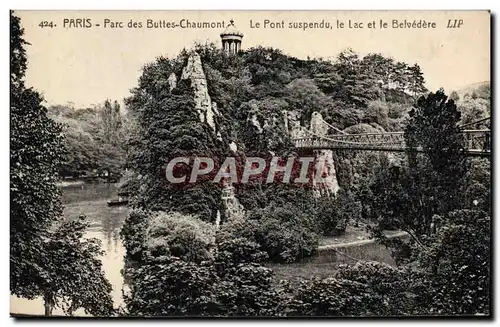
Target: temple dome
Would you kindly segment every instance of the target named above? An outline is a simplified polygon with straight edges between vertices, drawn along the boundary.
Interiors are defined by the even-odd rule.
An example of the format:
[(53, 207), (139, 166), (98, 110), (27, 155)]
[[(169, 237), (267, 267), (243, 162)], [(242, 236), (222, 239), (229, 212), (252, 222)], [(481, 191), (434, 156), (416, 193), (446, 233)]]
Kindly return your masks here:
[(230, 36), (236, 36), (243, 37), (243, 33), (240, 32), (234, 25), (234, 19), (233, 21), (231, 18), (230, 23), (226, 28), (220, 35), (221, 37)]
[(241, 50), (241, 46), (243, 35), (234, 25), (234, 20), (231, 19), (229, 24), (226, 28), (220, 35), (222, 43), (222, 48), (226, 54), (233, 55), (237, 54)]

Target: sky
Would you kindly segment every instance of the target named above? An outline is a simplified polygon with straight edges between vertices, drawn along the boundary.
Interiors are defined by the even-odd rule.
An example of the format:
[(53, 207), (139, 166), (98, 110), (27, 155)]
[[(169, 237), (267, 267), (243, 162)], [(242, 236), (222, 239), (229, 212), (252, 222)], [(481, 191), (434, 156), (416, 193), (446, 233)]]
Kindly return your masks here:
[[(242, 45), (243, 49), (259, 46), (269, 46), (280, 49), (285, 53), (302, 59), (323, 57), (333, 59), (343, 50), (350, 47), (362, 56), (371, 53), (379, 53), (410, 64), (418, 63), (421, 67), (429, 89), (434, 91), (441, 87), (448, 91), (461, 88), (469, 84), (490, 80), (490, 13), (486, 11), (255, 11), (16, 11), (25, 30), (25, 38), (31, 45), (27, 47), (28, 65), (26, 81), (43, 94), (48, 104), (62, 104), (73, 102), (76, 108), (102, 103), (107, 98), (121, 102), (137, 84), (143, 66), (159, 56), (175, 57), (181, 49), (191, 47), (196, 42), (215, 42), (219, 47), (222, 28), (146, 28), (147, 20), (180, 23), (182, 19), (192, 22), (223, 22), (227, 25), (232, 18), (235, 25), (244, 35)], [(332, 28), (302, 29), (288, 28), (291, 22), (319, 23), (323, 20), (331, 24)], [(400, 24), (423, 21), (436, 23), (436, 28), (393, 28), (394, 19)], [(90, 19), (92, 27), (86, 28), (69, 26), (71, 19)], [(129, 21), (142, 23), (142, 28), (127, 28)], [(105, 24), (105, 20), (111, 22), (122, 22), (124, 28), (111, 27), (111, 23)], [(53, 23), (53, 27), (40, 27), (41, 22)], [(386, 28), (380, 28), (380, 21), (388, 23)], [(363, 28), (354, 28), (355, 24), (363, 23)], [(343, 28), (338, 28), (337, 22), (345, 23)], [(454, 24), (455, 28), (447, 28), (448, 23)], [(370, 21), (376, 24), (368, 29)]]

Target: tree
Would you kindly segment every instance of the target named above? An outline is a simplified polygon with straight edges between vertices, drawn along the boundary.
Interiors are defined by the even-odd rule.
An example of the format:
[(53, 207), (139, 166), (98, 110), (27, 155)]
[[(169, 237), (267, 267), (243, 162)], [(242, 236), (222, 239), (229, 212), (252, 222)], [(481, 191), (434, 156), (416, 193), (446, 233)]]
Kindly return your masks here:
[(335, 70), (340, 78), (335, 90), (335, 98), (361, 107), (365, 107), (369, 101), (377, 98), (378, 92), (377, 84), (370, 80), (372, 77), (368, 71), (361, 63), (358, 54), (349, 48), (339, 54), (334, 66), (335, 66)]
[(468, 171), (470, 182), (467, 186), (466, 195), (465, 208), (480, 210), (487, 212), (491, 215), (492, 206), (491, 189), (491, 163), (490, 159), (484, 158), (471, 158), (469, 171)]
[(460, 98), (459, 94), (455, 91), (453, 91), (452, 93), (451, 91), (450, 98), (450, 99), (456, 102), (457, 102), (461, 99)]
[(54, 115), (54, 108), (50, 107), (48, 113), (52, 112), (52, 118), (62, 126), (62, 132), (64, 136), (63, 144), (64, 148), (64, 152), (62, 166), (59, 173), (62, 177), (67, 176), (79, 177), (83, 175), (89, 174), (100, 166), (98, 155), (100, 147), (96, 139), (96, 136), (93, 130), (95, 121), (91, 120), (71, 118), (72, 111), (58, 115)]
[(130, 268), (127, 273), (130, 277), (130, 293), (125, 295), (128, 315), (163, 316), (263, 316), (275, 315), (279, 300), (279, 294), (273, 288), (272, 270), (259, 265), (265, 255), (258, 248), (256, 243), (247, 238), (249, 225), (243, 221), (232, 222), (222, 225), (222, 230), (214, 237), (214, 227), (194, 217), (175, 214), (159, 214), (149, 220), (147, 244), (149, 255), (143, 256), (141, 261)]
[(395, 63), (393, 58), (387, 58), (379, 54), (371, 53), (362, 58), (362, 64), (365, 68), (370, 74), (375, 82), (385, 88), (390, 87), (393, 82), (392, 80), (394, 77), (394, 67)]
[(368, 285), (354, 281), (332, 277), (323, 279), (314, 279), (310, 281), (304, 281), (297, 289), (288, 306), (291, 316), (325, 316), (329, 317), (362, 316), (376, 315), (383, 305), (381, 296), (375, 293)]
[(141, 261), (145, 248), (144, 241), (145, 243), (146, 231), (151, 215), (152, 214), (144, 210), (139, 209), (135, 209), (130, 211), (120, 231), (120, 235), (123, 241), (124, 246), (126, 250), (126, 260)]
[(259, 222), (239, 217), (226, 222), (221, 227), (216, 236), (216, 251), (214, 265), (218, 275), (221, 279), (221, 283), (216, 293), (221, 314), (233, 316), (275, 316), (284, 314), (280, 309), (282, 301), (280, 292), (275, 288), (272, 270), (260, 265), (268, 259), (268, 255), (259, 243), (258, 236)]
[[(484, 179), (476, 173), (471, 175), (463, 150), (463, 139), (459, 128), (460, 114), (453, 100), (448, 101), (442, 90), (419, 99), (416, 106), (410, 113), (410, 120), (405, 131), (409, 159), (407, 167), (394, 167), (387, 173), (379, 175), (380, 187), (373, 189), (373, 194), (378, 194), (376, 202), (384, 209), (380, 216), (393, 218), (389, 222), (408, 232), (411, 239), (409, 243), (398, 242), (399, 254), (416, 263), (418, 268), (425, 272), (431, 288), (431, 297), (434, 304), (427, 311), (443, 314), (460, 314), (489, 313), (488, 291), (489, 283), (489, 235), (490, 225), (488, 213), (477, 209), (488, 209), (487, 194), (475, 195), (478, 206), (471, 210), (464, 210), (465, 207), (474, 208), (473, 204), (465, 200), (471, 196), (471, 186), (478, 185), (470, 183), (472, 177), (478, 182)], [(417, 147), (422, 151), (422, 155), (416, 154)]]
[(62, 159), (62, 139), (61, 126), (48, 117), (46, 108), (42, 106), (42, 98), (38, 92), (24, 86), (24, 74), (27, 62), (24, 46), (23, 33), (19, 18), (11, 14), (11, 117), (10, 154), (11, 158), (10, 183), (11, 207), (10, 230), (10, 293), (30, 299), (40, 296), (44, 297), (46, 306), (46, 314), (50, 314), (53, 307), (59, 300), (69, 305), (68, 313), (80, 307), (93, 314), (100, 315), (108, 315), (112, 313), (112, 303), (109, 293), (111, 289), (100, 268), (100, 261), (96, 258), (101, 253), (98, 245), (92, 240), (83, 241), (82, 236), (86, 226), (79, 223), (62, 222), (62, 209), (59, 191), (55, 184)]
[(96, 316), (106, 317), (114, 314), (113, 300), (110, 294), (113, 288), (103, 273), (101, 261), (97, 258), (104, 254), (99, 240), (94, 238), (84, 239), (83, 236), (89, 225), (84, 216), (76, 220), (63, 222), (59, 224), (44, 245), (48, 255), (41, 259), (44, 269), (42, 285), (40, 287), (44, 295), (45, 309), (45, 315), (51, 315), (54, 306), (61, 306), (66, 313), (70, 315), (79, 308), (83, 308), (86, 313)]
[(476, 90), (473, 90), (471, 96), (471, 98), (475, 100), (476, 99), (478, 98), (478, 94), (477, 94)]
[[(461, 125), (469, 124), (477, 121), (491, 116), (491, 106), (490, 101), (480, 98), (472, 99), (471, 97), (467, 97), (458, 103), (458, 107), (461, 113)], [(469, 129), (478, 129), (489, 128), (489, 122), (485, 121), (477, 124), (469, 125)]]
[(363, 121), (365, 123), (375, 123), (381, 126), (386, 130), (387, 130), (389, 122), (388, 121), (388, 115), (389, 107), (387, 103), (379, 100), (375, 100), (377, 101), (372, 101), (368, 103), (367, 107), (365, 110), (365, 115)]
[(491, 101), (491, 86), (489, 82), (479, 86), (476, 90), (476, 93), (478, 97), (486, 100)]
[(217, 303), (215, 297), (216, 289), (219, 285), (218, 280), (210, 264), (198, 264), (175, 257), (168, 256), (160, 258), (153, 258), (137, 267), (129, 269), (127, 273), (130, 281), (130, 293), (125, 295), (124, 300), (126, 304), (126, 315), (147, 317), (156, 316), (211, 316), (217, 310)]
[[(405, 130), (405, 138), (409, 151), (409, 166), (413, 179), (424, 193), (430, 197), (424, 202), (432, 208), (427, 215), (438, 214), (444, 214), (453, 209), (460, 208), (463, 202), (464, 187), (467, 183), (466, 177), (467, 165), (464, 149), (464, 139), (459, 127), (461, 115), (452, 99), (448, 102), (445, 93), (441, 90), (434, 94), (430, 93), (427, 97), (421, 97), (418, 101), (416, 107), (410, 111), (410, 120)], [(414, 150), (421, 146), (424, 155), (419, 157)]]
[(183, 215), (175, 212), (171, 213), (161, 213), (156, 213), (150, 218), (144, 239), (144, 244), (147, 255), (155, 257), (166, 256), (173, 256), (186, 261), (198, 263), (209, 260), (212, 255), (210, 252), (214, 245), (214, 238), (215, 236), (214, 225), (202, 221), (196, 217), (189, 215)]
[(265, 208), (251, 213), (250, 218), (259, 220), (259, 228), (257, 232), (257, 239), (263, 250), (267, 252), (269, 259), (274, 262), (284, 262), (288, 263), (298, 261), (303, 258), (311, 256), (316, 253), (318, 245), (318, 230), (315, 219), (315, 210), (311, 207), (310, 209), (305, 206), (301, 206), (300, 201), (296, 200), (295, 205), (288, 203), (272, 203)]
[(276, 98), (265, 98), (260, 100), (251, 100), (242, 104), (236, 111), (232, 118), (236, 123), (234, 128), (237, 139), (242, 146), (242, 151), (247, 156), (265, 156), (270, 150), (279, 155), (290, 151), (293, 147), (285, 129), (283, 115), (283, 110), (288, 109), (288, 104), (284, 100)]
[[(425, 92), (423, 73), (418, 65), (411, 66), (373, 53), (360, 59), (354, 51), (342, 52), (335, 63), (319, 60), (299, 60), (274, 49), (256, 48), (227, 58), (212, 46), (198, 46), (210, 96), (220, 110), (222, 142), (214, 139), (212, 131), (198, 117), (193, 99), (195, 94), (188, 81), (178, 81), (175, 88), (169, 88), (168, 77), (181, 75), (189, 53), (183, 52), (175, 59), (160, 58), (145, 67), (138, 84), (127, 104), (136, 124), (131, 140), (131, 165), (141, 186), (136, 186), (139, 210), (132, 211), (122, 231), (128, 256), (136, 261), (131, 267), (131, 291), (126, 298), (128, 314), (138, 315), (198, 315), (247, 316), (264, 315), (391, 315), (474, 311), (457, 308), (451, 285), (456, 282), (462, 289), (458, 293), (483, 302), (483, 293), (466, 290), (465, 274), (455, 278), (450, 273), (461, 268), (459, 259), (444, 270), (446, 255), (458, 255), (447, 245), (448, 237), (439, 238), (440, 233), (450, 226), (450, 211), (462, 206), (483, 209), (490, 205), (485, 191), (487, 175), (477, 171), (472, 173), (476, 186), (465, 185), (468, 177), (458, 125), (460, 118), (453, 101), (448, 101), (442, 92), (423, 97), (416, 103), (409, 93), (420, 95)], [(399, 131), (409, 122), (405, 131), (409, 160), (392, 156), (358, 155), (336, 156), (339, 181), (342, 173), (348, 181), (335, 199), (322, 199), (316, 202), (310, 189), (275, 183), (266, 184), (260, 175), (243, 185), (235, 185), (235, 195), (246, 210), (244, 218), (222, 220), (214, 238), (208, 221), (221, 204), (218, 189), (199, 185), (188, 188), (176, 188), (163, 182), (165, 163), (174, 156), (204, 155), (214, 157), (227, 155), (226, 149), (231, 141), (237, 143), (237, 161), (250, 155), (262, 157), (296, 155), (283, 126), (283, 111), (293, 111), (307, 128), (312, 111), (319, 110), (328, 122), (353, 134), (388, 130)], [(271, 270), (261, 266), (265, 261), (296, 262), (317, 252), (319, 233), (332, 234), (342, 233), (349, 219), (358, 220), (362, 215), (378, 225), (379, 229), (390, 227), (407, 231), (411, 240), (399, 240), (396, 251), (403, 260), (397, 260), (398, 267), (363, 262), (343, 270), (324, 280), (307, 281), (289, 292), (283, 292), (276, 284)], [(483, 263), (484, 237), (480, 236), (480, 262)], [(445, 256), (437, 259), (432, 250), (441, 248)], [(472, 284), (481, 288), (488, 284), (475, 280)], [(441, 287), (447, 289), (447, 294), (438, 294)], [(480, 271), (463, 268), (466, 273)], [(447, 273), (453, 278), (446, 284)], [(409, 113), (410, 103), (416, 107)], [(181, 213), (162, 214), (157, 211)], [(360, 163), (362, 168), (351, 169)]]
[(321, 232), (327, 236), (343, 234), (349, 221), (359, 222), (361, 218), (361, 203), (355, 200), (352, 193), (344, 188), (341, 188), (337, 194), (334, 200), (327, 198), (320, 199), (318, 205), (318, 221), (321, 227)]
[(427, 91), (427, 89), (425, 86), (425, 80), (423, 76), (423, 71), (422, 73), (420, 66), (417, 64), (415, 64), (407, 69), (409, 69), (410, 77), (409, 76), (410, 81), (410, 84), (409, 91), (412, 92), (415, 97), (419, 96)]
[(325, 96), (321, 90), (316, 86), (313, 80), (307, 79), (295, 79), (286, 86), (287, 94), (286, 98), (290, 109), (302, 113), (301, 118), (302, 124), (305, 125), (310, 121), (312, 113), (320, 110), (328, 104), (329, 98)]
[(119, 177), (125, 164), (126, 133), (133, 132), (123, 127), (127, 122), (120, 112), (120, 106), (116, 101), (112, 105), (110, 100), (106, 100), (103, 106), (76, 109), (63, 105), (52, 106), (48, 108), (50, 117), (62, 125), (62, 131), (64, 135), (63, 143), (64, 147), (63, 164), (60, 172), (61, 176), (72, 176), (77, 178), (86, 175), (97, 176)]
[(100, 111), (101, 120), (103, 137), (104, 141), (111, 144), (115, 145), (119, 143), (120, 135), (118, 134), (121, 127), (122, 123), (120, 112), (120, 106), (116, 100), (112, 105), (110, 100), (106, 99), (103, 106)]
[[(378, 170), (370, 188), (374, 196), (371, 205), (375, 218), (379, 220), (379, 229), (390, 227), (406, 231), (410, 236), (416, 251), (420, 251), (426, 248), (424, 239), (435, 234), (438, 226), (437, 216), (445, 215), (452, 210), (463, 208), (465, 201), (466, 188), (468, 184), (467, 163), (463, 150), (464, 146), (463, 137), (459, 129), (460, 113), (452, 100), (449, 101), (441, 90), (436, 93), (431, 93), (426, 97), (421, 97), (414, 108), (410, 112), (410, 118), (405, 131), (408, 158), (406, 163)], [(397, 240), (386, 244), (397, 242), (398, 252), (408, 257), (411, 249)], [(378, 237), (384, 239), (378, 231)]]
[(10, 283), (11, 293), (23, 297), (32, 298), (40, 294), (37, 282), (41, 274), (37, 259), (46, 256), (43, 245), (48, 230), (52, 224), (62, 213), (58, 190), (55, 184), (61, 158), (61, 145), (62, 139), (60, 126), (47, 117), (47, 111), (42, 105), (43, 100), (39, 93), (30, 88), (26, 88), (24, 84), (24, 74), (26, 70), (27, 61), (24, 47), (27, 43), (23, 38), (23, 29), (20, 24), (20, 19), (11, 13), (11, 98), (10, 171), (10, 206), (11, 210), (10, 231), (10, 243), (11, 247), (10, 260)]
[(268, 96), (281, 97), (284, 91), (283, 86), (294, 80), (293, 72), (293, 64), (296, 59), (284, 55), (280, 50), (270, 48), (259, 47), (250, 49), (243, 54), (243, 59), (252, 77), (251, 82), (254, 86), (254, 90), (256, 98), (260, 98)]
[(29, 44), (23, 37), (24, 31), (20, 23), (20, 18), (14, 15), (12, 11), (10, 11), (10, 79), (11, 87), (18, 88), (24, 86), (24, 78), (27, 67), (27, 60), (25, 46)]

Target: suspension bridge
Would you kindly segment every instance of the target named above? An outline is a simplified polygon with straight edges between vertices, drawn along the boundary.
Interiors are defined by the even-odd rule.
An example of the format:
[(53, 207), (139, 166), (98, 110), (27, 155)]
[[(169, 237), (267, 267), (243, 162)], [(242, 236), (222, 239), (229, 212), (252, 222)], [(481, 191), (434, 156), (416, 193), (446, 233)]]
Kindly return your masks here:
[[(301, 128), (303, 137), (294, 137), (293, 141), (296, 148), (312, 150), (340, 150), (338, 149), (351, 150), (386, 151), (395, 152), (403, 152), (408, 150), (404, 138), (404, 132), (389, 132), (371, 133), (349, 134), (333, 126), (320, 118), (321, 122), (327, 126), (328, 130), (332, 130), (337, 134), (320, 135), (313, 133), (305, 128)], [(464, 151), (469, 156), (491, 156), (491, 135), (489, 125), (490, 117), (482, 119), (468, 124), (460, 126), (460, 133), (463, 134), (465, 142)], [(480, 125), (488, 125), (488, 128), (471, 129), (469, 128)], [(423, 152), (423, 148), (416, 148), (414, 151)]]

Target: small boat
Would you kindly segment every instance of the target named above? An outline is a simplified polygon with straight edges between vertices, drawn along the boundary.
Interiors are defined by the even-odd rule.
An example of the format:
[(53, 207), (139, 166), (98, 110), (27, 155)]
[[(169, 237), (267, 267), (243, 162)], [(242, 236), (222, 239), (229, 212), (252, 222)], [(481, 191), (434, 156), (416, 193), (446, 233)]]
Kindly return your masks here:
[(128, 199), (124, 199), (118, 198), (120, 199), (115, 199), (107, 201), (107, 205), (110, 206), (120, 206), (127, 205), (129, 201)]

